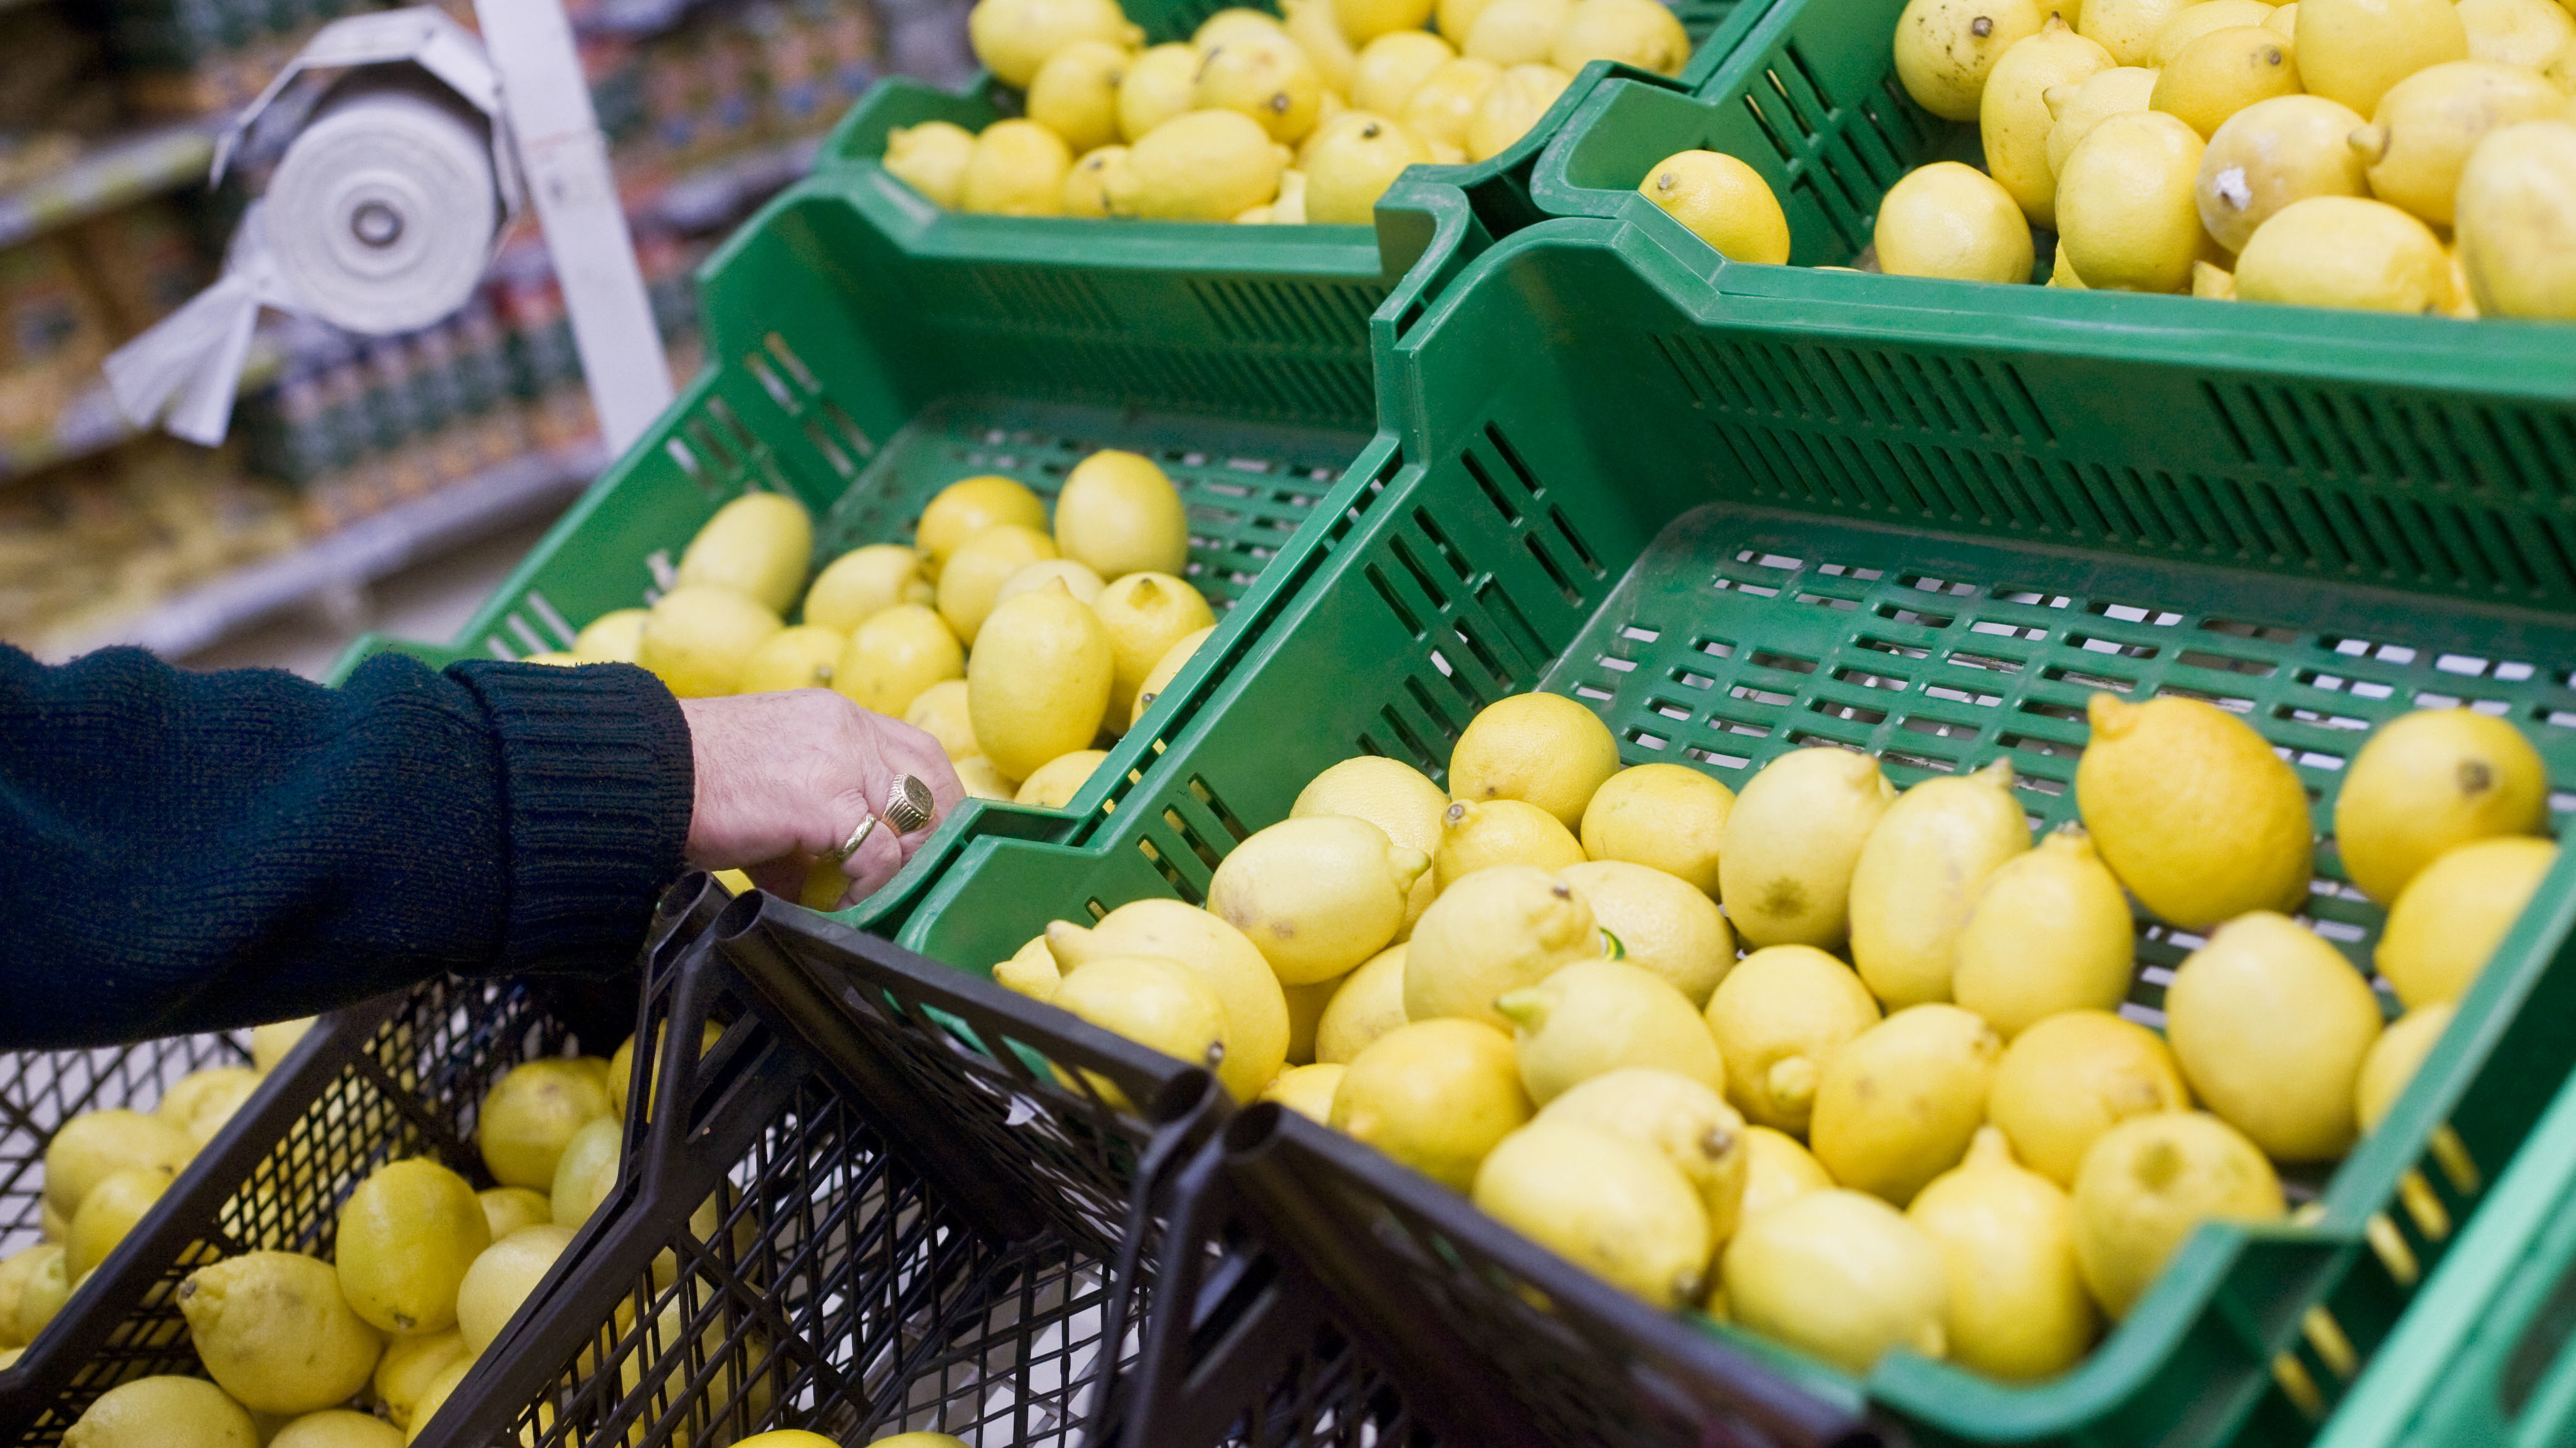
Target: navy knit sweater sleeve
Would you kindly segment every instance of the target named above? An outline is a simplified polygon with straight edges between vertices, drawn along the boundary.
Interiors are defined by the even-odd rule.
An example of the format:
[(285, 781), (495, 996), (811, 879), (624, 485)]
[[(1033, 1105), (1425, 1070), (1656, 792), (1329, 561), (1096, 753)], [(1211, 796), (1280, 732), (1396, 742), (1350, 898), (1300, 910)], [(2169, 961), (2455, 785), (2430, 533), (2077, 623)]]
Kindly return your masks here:
[(438, 673), (408, 658), (376, 657), (336, 690), (268, 669), (192, 675), (132, 649), (108, 649), (56, 668), (0, 645), (0, 953), (0, 1046), (87, 1045), (238, 1026), (314, 1013), (447, 972), (596, 971), (627, 964), (641, 943), (657, 889), (680, 869), (694, 787), (688, 728), (671, 694), (647, 673), (623, 664), (568, 668), (473, 662)]

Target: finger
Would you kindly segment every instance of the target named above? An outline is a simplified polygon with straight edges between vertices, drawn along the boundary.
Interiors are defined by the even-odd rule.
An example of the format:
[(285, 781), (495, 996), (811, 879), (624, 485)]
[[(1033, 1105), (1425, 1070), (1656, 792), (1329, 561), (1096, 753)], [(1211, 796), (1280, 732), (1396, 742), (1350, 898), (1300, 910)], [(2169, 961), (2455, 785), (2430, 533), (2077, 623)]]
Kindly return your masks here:
[(916, 844), (936, 829), (964, 798), (963, 786), (943, 748), (926, 733), (899, 725), (903, 733), (883, 736), (879, 742), (881, 756), (893, 771), (920, 779), (933, 798), (929, 820), (919, 829), (906, 832), (906, 839)]
[(802, 856), (789, 855), (743, 867), (745, 873), (761, 891), (793, 902), (799, 898), (806, 870)]
[(869, 832), (858, 848), (842, 865), (843, 873), (852, 880), (842, 896), (841, 908), (847, 908), (874, 893), (892, 880), (906, 862), (909, 852), (903, 849), (894, 831), (881, 824)]

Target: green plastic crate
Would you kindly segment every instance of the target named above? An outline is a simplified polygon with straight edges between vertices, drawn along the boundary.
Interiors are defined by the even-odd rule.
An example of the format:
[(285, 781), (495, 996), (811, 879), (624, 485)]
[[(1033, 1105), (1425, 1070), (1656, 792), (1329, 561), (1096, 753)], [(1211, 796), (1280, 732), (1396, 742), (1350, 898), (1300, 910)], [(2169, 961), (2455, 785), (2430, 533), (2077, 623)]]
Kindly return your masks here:
[[(2092, 691), (2201, 696), (2244, 716), (2294, 761), (2328, 827), (2335, 784), (2367, 728), (2410, 707), (2462, 702), (2513, 717), (2548, 760), (2558, 815), (2576, 806), (2576, 596), (2559, 576), (2500, 584), (2480, 546), (2515, 538), (2534, 548), (2564, 525), (2569, 490), (2437, 493), (2408, 481), (2329, 475), (2269, 492), (2150, 470), (2111, 480), (2061, 471), (2031, 398), (1970, 361), (1923, 358), (1907, 374), (1928, 435), (1940, 416), (1979, 432), (1910, 454), (1851, 433), (1840, 395), (1781, 393), (1764, 408), (1767, 429), (1868, 479), (1860, 495), (1808, 473), (1790, 488), (1731, 422), (1719, 378), (1772, 356), (1813, 356), (1794, 317), (1748, 327), (1711, 296), (1704, 277), (1625, 223), (1567, 219), (1508, 237), (1472, 264), (1390, 354), (1401, 462), (1325, 534), (1328, 558), (1276, 623), (1201, 650), (1197, 707), (1168, 733), (1158, 779), (1068, 841), (976, 840), (909, 920), (903, 942), (964, 968), (1002, 960), (1047, 922), (1158, 894), (1201, 900), (1213, 865), (1242, 837), (1281, 818), (1312, 774), (1359, 751), (1393, 755), (1438, 776), (1452, 741), (1484, 703), (1537, 686), (1583, 699), (1612, 723), (1626, 759), (1690, 762), (1735, 785), (1784, 749), (1825, 742), (1873, 750), (1900, 784), (2009, 756), (2030, 813), (2045, 825), (2073, 817), (2071, 779)], [(2013, 1389), (1913, 1356), (1893, 1357), (1863, 1382), (1771, 1349), (1807, 1387), (1905, 1419), (1925, 1442), (2176, 1445), (2304, 1441), (2376, 1345), (2576, 1061), (2576, 963), (2568, 959), (2574, 859), (2558, 868), (2392, 1119), (2317, 1189), (2323, 1217), (2308, 1227), (2205, 1228), (2120, 1329), (2077, 1370), (2047, 1385)], [(2329, 841), (2308, 913), (2357, 964), (2367, 961), (2381, 914), (2345, 885)], [(2196, 938), (2142, 921), (2135, 1018), (2158, 1023), (2162, 985)], [(2428, 1144), (2443, 1130), (2453, 1167), (2427, 1164)], [(1853, 388), (1873, 375), (1845, 352)], [(2421, 1211), (2393, 1208), (2403, 1180)]]

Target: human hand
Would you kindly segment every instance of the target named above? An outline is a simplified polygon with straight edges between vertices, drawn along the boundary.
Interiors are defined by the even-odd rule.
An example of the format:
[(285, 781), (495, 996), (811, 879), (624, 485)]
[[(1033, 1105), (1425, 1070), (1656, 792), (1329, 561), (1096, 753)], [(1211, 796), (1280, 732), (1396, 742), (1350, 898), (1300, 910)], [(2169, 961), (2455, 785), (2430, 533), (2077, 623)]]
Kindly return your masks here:
[(814, 858), (841, 847), (869, 813), (882, 818), (894, 779), (908, 773), (927, 784), (934, 799), (931, 821), (899, 836), (890, 823), (880, 823), (842, 866), (850, 882), (841, 904), (852, 904), (888, 883), (964, 795), (942, 747), (922, 730), (869, 711), (828, 689), (794, 691), (678, 700), (691, 732), (696, 778), (686, 856), (704, 869), (742, 868), (762, 890), (795, 901)]

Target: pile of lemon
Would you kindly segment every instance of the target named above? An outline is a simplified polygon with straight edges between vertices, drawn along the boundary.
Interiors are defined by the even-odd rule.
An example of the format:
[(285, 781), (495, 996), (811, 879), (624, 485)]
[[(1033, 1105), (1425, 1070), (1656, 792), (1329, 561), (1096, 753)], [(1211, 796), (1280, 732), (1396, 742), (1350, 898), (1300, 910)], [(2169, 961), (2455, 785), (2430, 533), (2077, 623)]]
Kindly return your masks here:
[[(394, 1161), (363, 1179), (340, 1208), (333, 1261), (286, 1251), (252, 1251), (192, 1271), (175, 1293), (195, 1350), (212, 1381), (168, 1374), (137, 1379), (103, 1393), (64, 1436), (74, 1448), (396, 1448), (417, 1436), (616, 1185), (633, 1039), (612, 1056), (533, 1059), (504, 1073), (479, 1105), (476, 1147), (498, 1186), (478, 1192), (466, 1178), (429, 1157)], [(78, 1276), (139, 1219), (174, 1171), (174, 1101), (193, 1133), (235, 1085), (223, 1072), (202, 1072), (174, 1087), (159, 1119), (128, 1112), (93, 1113), (67, 1124), (46, 1152), (46, 1208), (80, 1191), (65, 1245), (42, 1245), (0, 1264), (0, 1318), (31, 1336), (78, 1285)], [(258, 1194), (312, 1189), (312, 1166), (287, 1183), (262, 1183), (226, 1209), (259, 1215)], [(676, 1306), (665, 1309), (654, 1347), (682, 1341), (686, 1331)], [(717, 1203), (711, 1200), (691, 1220), (702, 1238), (718, 1232)], [(677, 1262), (667, 1254), (653, 1265), (658, 1284), (672, 1281)], [(645, 1352), (625, 1364), (631, 1390)], [(709, 1329), (710, 1357), (721, 1344), (721, 1326)], [(301, 1021), (278, 1032), (288, 1042)]]
[[(1872, 237), (1877, 268), (1891, 274), (2011, 283), (2032, 279), (2035, 226), (2057, 234), (2051, 285), (2451, 316), (2576, 319), (2576, 17), (2549, 0), (2174, 0), (1909, 0), (1894, 34), (1895, 71), (1912, 98), (1939, 117), (1980, 125), (1986, 169), (1942, 161), (1908, 172), (1881, 199)], [(1640, 187), (1733, 260), (1786, 262), (1789, 241), (1778, 203), (1756, 173), (1733, 158), (1688, 151), (1659, 164)]]
[(1606, 58), (1673, 75), (1689, 57), (1689, 42), (1677, 18), (1657, 0), (1284, 0), (1282, 17), (1243, 7), (1217, 13), (1184, 42), (1138, 49), (1142, 34), (1111, 0), (978, 0), (969, 17), (974, 52), (1001, 82), (1025, 92), (1025, 117), (995, 121), (978, 134), (940, 120), (891, 131), (884, 166), (942, 208), (1026, 216), (1121, 217), (1204, 222), (1369, 224), (1378, 198), (1408, 165), (1485, 160), (1510, 147), (1546, 112), (1585, 62)]
[[(2376, 730), (2353, 760), (2334, 809), (2335, 847), (2352, 887), (2387, 910), (2376, 966), (2405, 1013), (2388, 1026), (2370, 983), (2293, 913), (2314, 889), (2310, 798), (2295, 771), (2237, 716), (2191, 698), (2094, 696), (2074, 786), (2081, 819), (2035, 843), (2008, 761), (1895, 790), (1868, 754), (1806, 748), (1773, 759), (1737, 794), (1695, 769), (1661, 762), (1622, 768), (1611, 730), (1575, 700), (1532, 693), (1484, 709), (1456, 742), (1447, 792), (1404, 763), (1368, 756), (1333, 766), (1215, 870), (1205, 910), (1166, 900), (1126, 904), (1089, 929), (1060, 921), (994, 971), (1002, 983), (1216, 1073), (1237, 1098), (1262, 1094), (1369, 1143), (1616, 1285), (1662, 1307), (1703, 1309), (1858, 1373), (1898, 1346), (2018, 1383), (2064, 1372), (2138, 1299), (2202, 1220), (2277, 1220), (2288, 1210), (2276, 1165), (2333, 1162), (2389, 1109), (2553, 861), (2543, 761), (2512, 724), (2462, 708), (2409, 713)], [(2120, 1014), (2136, 986), (2135, 913), (2164, 922), (2191, 951), (2163, 992), (2163, 1035)]]

